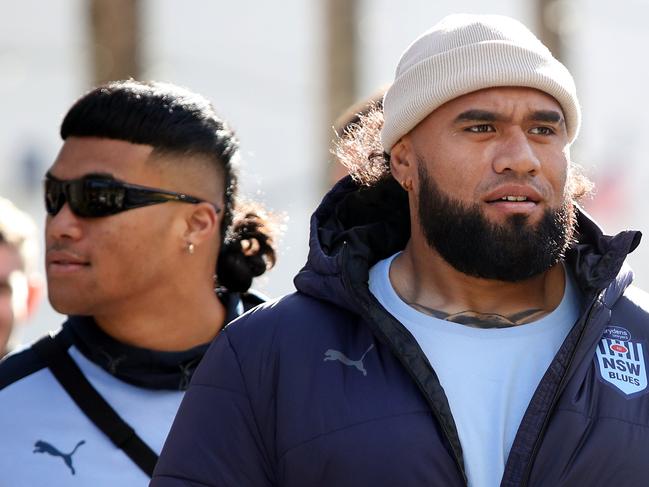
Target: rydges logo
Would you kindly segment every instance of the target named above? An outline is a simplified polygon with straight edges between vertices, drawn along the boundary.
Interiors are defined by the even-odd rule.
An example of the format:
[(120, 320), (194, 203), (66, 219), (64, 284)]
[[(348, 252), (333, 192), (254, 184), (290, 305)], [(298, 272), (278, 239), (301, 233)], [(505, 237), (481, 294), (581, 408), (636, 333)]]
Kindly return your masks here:
[(647, 387), (647, 378), (643, 344), (638, 341), (631, 340), (631, 335), (626, 329), (619, 327), (609, 327), (605, 331), (597, 347), (596, 355), (601, 377), (604, 381), (612, 385), (628, 396), (643, 392)]

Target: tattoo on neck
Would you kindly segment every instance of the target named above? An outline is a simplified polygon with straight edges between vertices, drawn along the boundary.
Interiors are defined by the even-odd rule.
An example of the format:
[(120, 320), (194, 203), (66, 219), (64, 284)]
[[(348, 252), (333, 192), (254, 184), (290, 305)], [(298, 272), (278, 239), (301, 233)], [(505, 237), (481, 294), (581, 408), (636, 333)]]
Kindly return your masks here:
[(451, 314), (416, 303), (408, 301), (399, 295), (404, 302), (418, 311), (433, 317), (475, 328), (487, 329), (502, 328), (506, 328), (528, 323), (539, 319), (546, 314), (545, 310), (538, 308), (529, 309), (514, 313), (510, 315), (503, 315), (495, 313), (483, 313), (471, 310), (467, 310)]

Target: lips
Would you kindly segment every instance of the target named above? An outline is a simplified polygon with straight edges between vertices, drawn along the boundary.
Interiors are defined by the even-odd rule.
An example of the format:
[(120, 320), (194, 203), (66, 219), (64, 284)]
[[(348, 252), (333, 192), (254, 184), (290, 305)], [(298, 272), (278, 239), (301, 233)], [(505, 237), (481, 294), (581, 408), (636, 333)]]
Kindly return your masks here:
[(46, 252), (46, 264), (48, 271), (56, 270), (57, 271), (71, 271), (76, 270), (90, 266), (90, 261), (87, 259), (73, 252), (68, 251), (50, 250)]
[(488, 203), (501, 203), (505, 204), (530, 203), (537, 204), (542, 201), (542, 197), (536, 189), (530, 186), (522, 185), (506, 185), (498, 188), (485, 196), (484, 201)]

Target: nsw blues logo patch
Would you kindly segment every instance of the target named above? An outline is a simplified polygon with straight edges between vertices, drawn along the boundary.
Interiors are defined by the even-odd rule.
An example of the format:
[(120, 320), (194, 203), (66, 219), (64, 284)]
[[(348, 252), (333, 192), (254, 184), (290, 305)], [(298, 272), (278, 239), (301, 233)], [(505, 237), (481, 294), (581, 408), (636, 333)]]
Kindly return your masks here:
[(613, 386), (627, 396), (631, 396), (646, 391), (647, 387), (647, 375), (645, 357), (646, 349), (641, 341), (633, 341), (630, 332), (624, 328), (616, 326), (609, 326), (605, 331), (596, 349), (596, 355), (601, 379)]

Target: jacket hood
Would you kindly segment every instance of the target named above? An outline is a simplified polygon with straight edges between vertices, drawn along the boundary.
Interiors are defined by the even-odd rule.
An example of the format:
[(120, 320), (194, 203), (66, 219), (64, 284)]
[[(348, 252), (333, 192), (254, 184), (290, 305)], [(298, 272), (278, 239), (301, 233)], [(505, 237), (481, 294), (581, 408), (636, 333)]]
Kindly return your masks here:
[[(325, 196), (311, 218), (310, 227), (309, 253), (306, 264), (294, 279), (295, 286), (301, 292), (358, 313), (359, 309), (354, 290), (367, 286), (370, 268), (377, 262), (403, 249), (410, 236), (410, 219), (407, 194), (392, 177), (371, 187), (360, 186), (348, 176), (338, 182)], [(635, 231), (624, 231), (614, 236), (605, 235), (602, 230), (584, 210), (577, 207), (577, 241), (568, 252), (565, 263), (572, 270), (582, 292), (586, 295), (592, 295), (605, 288), (604, 301), (609, 308), (616, 301), (633, 279), (632, 271), (624, 263), (626, 256), (639, 245), (642, 233)]]

